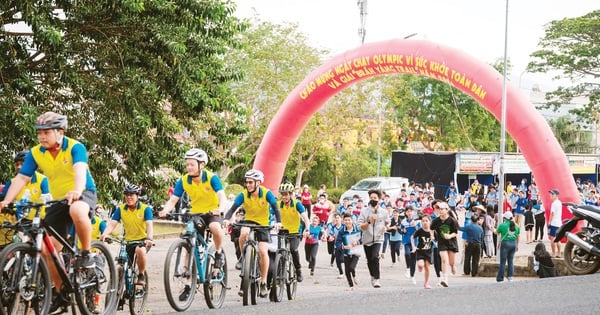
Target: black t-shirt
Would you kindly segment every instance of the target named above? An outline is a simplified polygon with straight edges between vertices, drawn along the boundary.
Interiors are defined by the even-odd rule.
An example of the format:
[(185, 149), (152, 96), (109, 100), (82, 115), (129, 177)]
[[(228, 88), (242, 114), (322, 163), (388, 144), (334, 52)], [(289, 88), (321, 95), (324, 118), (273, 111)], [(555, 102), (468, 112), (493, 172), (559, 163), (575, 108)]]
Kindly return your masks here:
[(439, 247), (443, 247), (443, 245), (450, 246), (450, 247), (458, 249), (457, 239), (456, 237), (449, 239), (445, 239), (445, 235), (448, 234), (457, 233), (459, 226), (457, 220), (450, 216), (444, 220), (438, 217), (432, 221), (431, 229), (437, 232)]
[(436, 234), (434, 230), (434, 238), (431, 237), (431, 235), (430, 231), (426, 231), (422, 228), (418, 230), (413, 234), (413, 235), (417, 249), (418, 250), (431, 250), (433, 247), (433, 245)]

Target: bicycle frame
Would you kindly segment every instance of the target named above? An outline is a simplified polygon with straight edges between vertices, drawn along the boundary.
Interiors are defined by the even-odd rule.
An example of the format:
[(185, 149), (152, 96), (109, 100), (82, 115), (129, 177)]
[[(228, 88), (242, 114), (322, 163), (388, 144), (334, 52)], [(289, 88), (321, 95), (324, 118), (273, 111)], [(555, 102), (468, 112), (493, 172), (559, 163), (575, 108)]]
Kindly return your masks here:
[[(182, 238), (187, 240), (193, 247), (193, 255), (188, 256), (187, 266), (191, 266), (191, 259), (194, 259), (197, 267), (199, 282), (202, 283), (207, 283), (206, 273), (208, 266), (206, 263), (210, 257), (214, 259), (214, 254), (209, 251), (210, 246), (209, 244), (211, 237), (210, 230), (206, 226), (205, 232), (206, 238), (196, 229), (194, 219), (187, 220), (185, 232), (182, 236)], [(210, 283), (218, 283), (222, 281), (223, 274), (220, 279), (212, 279)], [(178, 255), (178, 259), (176, 262), (176, 266), (180, 265), (179, 259), (182, 255)], [(200, 248), (203, 248), (203, 253), (200, 253)]]

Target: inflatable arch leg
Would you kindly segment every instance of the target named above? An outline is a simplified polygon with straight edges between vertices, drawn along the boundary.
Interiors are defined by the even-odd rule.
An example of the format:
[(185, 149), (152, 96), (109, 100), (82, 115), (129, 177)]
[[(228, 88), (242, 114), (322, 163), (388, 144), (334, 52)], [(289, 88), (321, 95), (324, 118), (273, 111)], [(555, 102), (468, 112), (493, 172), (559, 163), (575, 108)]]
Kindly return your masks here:
[[(270, 124), (258, 149), (254, 167), (266, 173), (265, 186), (273, 190), (277, 188), (282, 178), (287, 161), (296, 141), (314, 113), (331, 97), (353, 84), (373, 76), (397, 73), (421, 75), (441, 81), (454, 86), (475, 99), (500, 121), (501, 115), (503, 77), (494, 68), (456, 49), (426, 41), (397, 39), (367, 44), (339, 55), (315, 70), (289, 94)], [(562, 202), (579, 202), (579, 196), (565, 155), (546, 121), (525, 96), (510, 84), (507, 90), (507, 131), (517, 143), (533, 173), (545, 204), (550, 205), (548, 190), (555, 188), (559, 189), (561, 193), (560, 197)]]

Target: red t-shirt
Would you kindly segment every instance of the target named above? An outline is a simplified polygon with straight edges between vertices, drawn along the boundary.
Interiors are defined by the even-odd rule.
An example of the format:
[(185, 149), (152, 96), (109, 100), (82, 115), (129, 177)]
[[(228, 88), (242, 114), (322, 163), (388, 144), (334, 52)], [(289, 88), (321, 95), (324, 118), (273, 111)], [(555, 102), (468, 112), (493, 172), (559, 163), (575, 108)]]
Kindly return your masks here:
[(326, 223), (328, 220), (329, 213), (330, 211), (330, 207), (328, 203), (322, 204), (319, 202), (312, 206), (312, 213), (318, 216), (319, 218), (321, 223)]

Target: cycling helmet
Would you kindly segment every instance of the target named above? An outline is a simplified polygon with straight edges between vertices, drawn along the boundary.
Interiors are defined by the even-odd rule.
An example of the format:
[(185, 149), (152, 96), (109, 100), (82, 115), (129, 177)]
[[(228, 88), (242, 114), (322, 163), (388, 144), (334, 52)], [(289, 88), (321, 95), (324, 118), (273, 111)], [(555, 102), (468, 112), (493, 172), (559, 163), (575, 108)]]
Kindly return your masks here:
[(245, 178), (255, 179), (253, 180), (258, 181), (264, 182), (264, 174), (259, 170), (252, 169), (252, 170), (247, 171), (245, 174)]
[(66, 116), (59, 114), (50, 111), (43, 114), (38, 117), (35, 124), (36, 130), (59, 129), (67, 130), (68, 125), (68, 121)]
[(193, 149), (188, 150), (185, 155), (185, 159), (194, 159), (200, 162), (204, 162), (206, 165), (208, 162), (208, 157), (205, 151), (201, 149), (195, 148), (191, 148)]
[(284, 192), (292, 192), (294, 189), (294, 185), (290, 183), (282, 183), (279, 187), (279, 192), (283, 193)]
[(133, 184), (127, 184), (124, 191), (125, 194), (133, 194), (140, 195), (141, 191), (141, 187), (137, 185)]
[(28, 152), (29, 151), (21, 151), (17, 153), (14, 158), (14, 162), (22, 162), (24, 161), (26, 156)]

